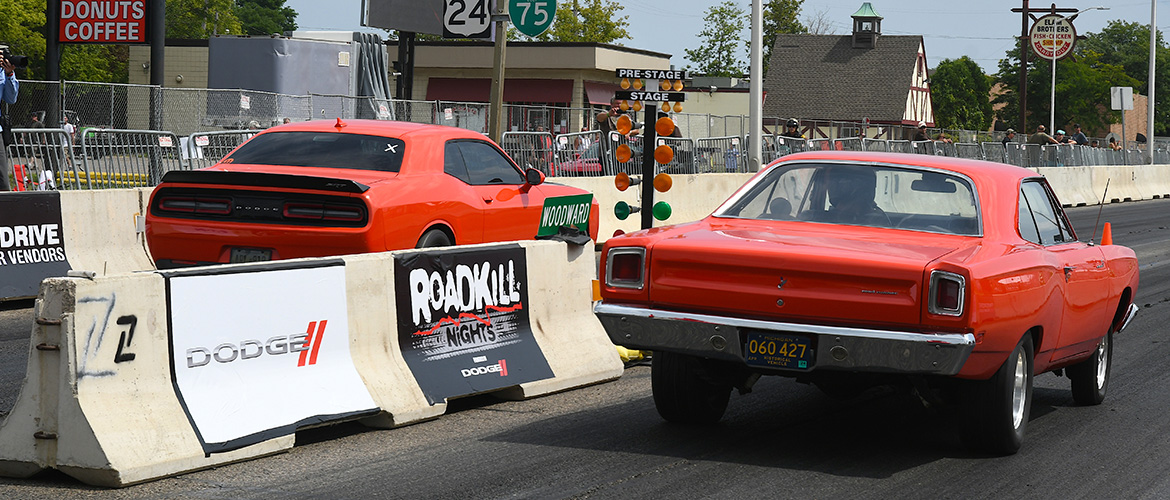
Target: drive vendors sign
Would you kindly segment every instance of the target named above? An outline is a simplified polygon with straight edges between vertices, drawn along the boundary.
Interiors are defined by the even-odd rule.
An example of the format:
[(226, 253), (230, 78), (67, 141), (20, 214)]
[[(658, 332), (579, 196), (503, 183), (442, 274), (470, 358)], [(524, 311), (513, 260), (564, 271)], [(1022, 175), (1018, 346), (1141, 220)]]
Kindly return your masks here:
[(25, 193), (4, 193), (0, 198), (0, 298), (32, 297), (38, 294), (41, 281), (45, 278), (63, 276), (71, 269), (66, 257), (60, 196), (58, 192), (29, 192)]
[(442, 403), (448, 398), (488, 391), (553, 377), (553, 373), (533, 335), (528, 313), (529, 303), (525, 249), (517, 244), (469, 250), (432, 251), (395, 255), (394, 260), (399, 343), (403, 357), (430, 404)]

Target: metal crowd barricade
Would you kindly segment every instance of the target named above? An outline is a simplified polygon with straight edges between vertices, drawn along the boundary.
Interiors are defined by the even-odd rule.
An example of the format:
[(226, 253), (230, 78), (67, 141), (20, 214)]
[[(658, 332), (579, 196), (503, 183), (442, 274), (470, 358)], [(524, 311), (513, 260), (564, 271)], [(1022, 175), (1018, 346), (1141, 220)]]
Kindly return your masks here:
[(934, 147), (934, 154), (941, 156), (955, 157), (957, 156), (953, 142), (941, 141), (933, 141)]
[(657, 146), (664, 145), (670, 146), (673, 151), (673, 159), (669, 162), (665, 164), (659, 164), (657, 171), (675, 174), (691, 174), (696, 173), (695, 160), (695, 148), (694, 141), (688, 138), (670, 137), (659, 137), (656, 141)]
[(952, 145), (956, 156), (961, 158), (983, 160), (987, 158), (983, 148), (979, 143), (957, 143)]
[(62, 129), (28, 128), (13, 128), (15, 143), (9, 144), (6, 151), (13, 174), (12, 179), (14, 190), (51, 190), (59, 187), (78, 188), (76, 184), (60, 184), (63, 172), (71, 169), (70, 165), (72, 157), (68, 134)]
[[(1007, 155), (1008, 148), (1008, 144), (1000, 142), (983, 142), (981, 145), (984, 155), (984, 160), (1005, 163), (1011, 163)], [(1011, 142), (1012, 146), (1016, 146), (1017, 145)]]
[(907, 140), (890, 140), (889, 143), (889, 152), (909, 153), (913, 153), (914, 151), (913, 147), (911, 142)]
[(866, 151), (889, 152), (890, 150), (890, 141), (877, 139), (865, 138), (862, 142), (863, 149)]
[(554, 171), (554, 157), (555, 151), (553, 134), (546, 132), (517, 132), (510, 131), (502, 133), (500, 146), (521, 168), (536, 168), (546, 175), (552, 175)]
[(841, 151), (863, 151), (862, 139), (859, 137), (854, 137), (850, 138), (839, 138), (833, 140), (833, 149)]
[(823, 138), (817, 139), (812, 139), (808, 141), (811, 150), (818, 151), (826, 151), (832, 149), (832, 144), (831, 139)]
[(133, 130), (90, 128), (82, 132), (81, 145), (83, 152), (83, 171), (72, 173), (67, 171), (63, 181), (76, 182), (87, 188), (112, 188), (145, 187), (157, 185), (166, 172), (174, 170), (186, 170), (190, 167), (183, 161), (178, 136), (168, 131)]
[(911, 152), (919, 154), (925, 154), (932, 155), (936, 154), (935, 142), (931, 141), (914, 141), (910, 143), (912, 148)]
[(600, 156), (600, 144), (601, 132), (597, 130), (562, 134), (555, 136), (554, 157), (554, 168), (551, 176), (564, 177), (601, 176), (603, 172)]
[(180, 147), (183, 159), (188, 162), (191, 169), (204, 168), (215, 164), (241, 144), (256, 134), (257, 130), (231, 130), (227, 131), (218, 131), (198, 132), (186, 137), (180, 138)]
[(695, 140), (695, 168), (697, 172), (717, 172), (721, 173), (748, 172), (748, 165), (740, 147), (741, 139), (737, 136), (725, 136), (700, 139)]

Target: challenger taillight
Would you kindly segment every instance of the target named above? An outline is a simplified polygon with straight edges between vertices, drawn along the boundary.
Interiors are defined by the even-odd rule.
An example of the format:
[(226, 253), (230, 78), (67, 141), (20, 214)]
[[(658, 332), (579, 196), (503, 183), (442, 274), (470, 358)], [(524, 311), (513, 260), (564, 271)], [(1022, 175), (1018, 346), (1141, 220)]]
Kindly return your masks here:
[(362, 208), (354, 206), (336, 205), (325, 203), (286, 202), (283, 208), (283, 215), (287, 218), (313, 220), (342, 221), (361, 221), (365, 217)]
[(158, 204), (159, 208), (164, 211), (205, 214), (218, 215), (227, 215), (231, 213), (231, 200), (226, 198), (189, 196), (167, 196), (160, 199)]
[(610, 249), (607, 260), (606, 284), (611, 287), (641, 289), (644, 285), (645, 275), (645, 249), (640, 247), (623, 247)]
[(959, 274), (936, 270), (931, 272), (928, 299), (928, 311), (933, 314), (951, 316), (959, 316), (963, 314), (966, 282), (965, 277)]

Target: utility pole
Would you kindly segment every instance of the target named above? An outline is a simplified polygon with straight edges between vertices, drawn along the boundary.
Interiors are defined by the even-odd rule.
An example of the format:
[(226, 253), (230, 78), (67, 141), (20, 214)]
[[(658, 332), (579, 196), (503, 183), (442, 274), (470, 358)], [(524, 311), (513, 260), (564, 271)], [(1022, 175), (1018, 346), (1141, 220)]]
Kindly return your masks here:
[(503, 106), (503, 98), (505, 71), (505, 64), (507, 33), (507, 25), (509, 17), (506, 11), (506, 1), (496, 1), (496, 10), (492, 15), (492, 19), (495, 23), (495, 35), (493, 77), (491, 86), (489, 118), (489, 138), (498, 144), (501, 140), (504, 126)]

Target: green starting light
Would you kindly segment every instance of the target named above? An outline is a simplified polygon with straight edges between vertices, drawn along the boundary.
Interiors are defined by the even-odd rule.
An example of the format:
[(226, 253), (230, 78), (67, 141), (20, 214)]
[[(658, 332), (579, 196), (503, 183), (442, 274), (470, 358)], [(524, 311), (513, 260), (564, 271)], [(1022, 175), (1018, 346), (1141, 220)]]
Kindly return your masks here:
[(614, 215), (620, 220), (626, 220), (632, 213), (636, 213), (640, 211), (640, 207), (630, 205), (623, 201), (619, 201), (614, 208)]
[(664, 201), (658, 201), (653, 207), (652, 211), (654, 218), (660, 221), (665, 221), (672, 215), (672, 209), (670, 205)]

